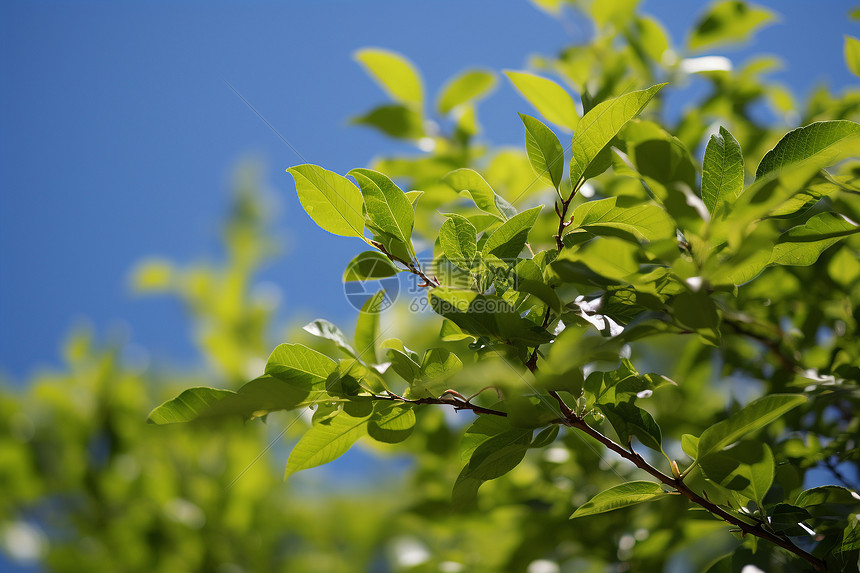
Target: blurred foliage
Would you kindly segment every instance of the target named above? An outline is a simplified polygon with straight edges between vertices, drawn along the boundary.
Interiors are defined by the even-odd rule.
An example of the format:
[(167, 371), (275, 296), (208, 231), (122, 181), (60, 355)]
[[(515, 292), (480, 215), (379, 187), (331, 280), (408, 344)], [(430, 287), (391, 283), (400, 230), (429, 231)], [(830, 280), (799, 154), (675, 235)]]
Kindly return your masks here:
[[(354, 56), (391, 99), (353, 121), (415, 146), (417, 153), (380, 156), (368, 169), (349, 172), (358, 184), (316, 166), (290, 167), (302, 204), (321, 227), (337, 234), (363, 238), (372, 250), (357, 255), (345, 274), (349, 281), (384, 279), (401, 272), (428, 291), (380, 314), (384, 296), (369, 297), (350, 337), (325, 319), (313, 322), (261, 360), (275, 345), (265, 336), (275, 305), (253, 295), (253, 273), (276, 249), (251, 183), (242, 183), (225, 234), (224, 264), (183, 268), (153, 258), (135, 272), (135, 289), (177, 295), (187, 305), (209, 372), (188, 374), (136, 370), (123, 362), (120, 345), (98, 348), (88, 335), (76, 334), (67, 346), (67, 371), (40, 377), (23, 392), (3, 393), (0, 484), (9, 493), (0, 504), (7, 532), (33, 523), (47, 533), (43, 563), (50, 569), (250, 571), (743, 571), (805, 571), (810, 564), (771, 542), (780, 539), (835, 571), (858, 569), (858, 453), (860, 252), (857, 141), (860, 90), (833, 93), (822, 85), (804, 102), (767, 75), (781, 64), (772, 56), (736, 63), (706, 50), (745, 40), (776, 17), (768, 10), (736, 0), (712, 3), (680, 45), (633, 0), (618, 2), (534, 0), (542, 10), (591, 22), (588, 40), (530, 60), (527, 71), (462, 70), (431, 98), (417, 69), (404, 56), (379, 49), (360, 50)], [(374, 488), (318, 498), (301, 491), (312, 468), (338, 457), (358, 441), (380, 456), (410, 455), (411, 467)], [(516, 89), (529, 104), (523, 149), (494, 148), (481, 139), (480, 101), (497, 89)], [(696, 78), (707, 81), (707, 92), (680, 112), (666, 109), (666, 98)], [(283, 428), (295, 444), (286, 472), (309, 471), (281, 482), (282, 456), (270, 456), (268, 445)], [(663, 494), (675, 483), (719, 506), (740, 528), (688, 496)], [(142, 425), (150, 407), (192, 385), (151, 413), (150, 422), (202, 419), (184, 425)], [(627, 456), (588, 434), (583, 426), (611, 435)], [(855, 45), (846, 39), (846, 66), (856, 70)], [(663, 488), (644, 466), (664, 474)]]

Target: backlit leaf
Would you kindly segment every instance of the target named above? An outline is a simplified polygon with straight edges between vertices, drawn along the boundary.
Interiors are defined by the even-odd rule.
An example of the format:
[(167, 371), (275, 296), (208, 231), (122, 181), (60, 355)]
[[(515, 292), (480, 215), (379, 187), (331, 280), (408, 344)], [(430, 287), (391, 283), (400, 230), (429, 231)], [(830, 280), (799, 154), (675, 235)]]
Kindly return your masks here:
[(615, 486), (598, 494), (581, 506), (571, 515), (571, 519), (586, 516), (602, 513), (644, 502), (666, 497), (667, 495), (659, 484), (646, 481), (633, 481)]
[(358, 50), (354, 55), (355, 59), (361, 63), (367, 71), (377, 82), (394, 100), (421, 108), (423, 101), (423, 86), (421, 78), (413, 64), (401, 55), (387, 50), (372, 48)]
[(525, 114), (519, 114), (525, 126), (525, 134), (526, 148), (530, 162), (536, 174), (558, 189), (563, 178), (564, 166), (564, 151), (557, 137), (551, 130), (538, 120)]
[(576, 130), (579, 122), (579, 118), (574, 101), (564, 88), (551, 80), (529, 73), (508, 70), (504, 72), (509, 79), (525, 98), (549, 121), (569, 130)]
[(315, 165), (305, 164), (286, 169), (294, 177), (300, 202), (307, 213), (321, 228), (334, 234), (342, 236), (364, 237), (364, 203), (360, 190), (344, 177)]
[(438, 98), (437, 105), (439, 112), (444, 115), (449, 113), (456, 106), (484, 97), (493, 90), (497, 82), (496, 76), (493, 72), (486, 70), (469, 70), (460, 74), (444, 86)]
[(711, 136), (704, 155), (701, 193), (703, 201), (712, 215), (724, 205), (730, 206), (743, 190), (744, 186), (744, 165), (740, 145), (726, 128), (720, 127), (719, 133)]

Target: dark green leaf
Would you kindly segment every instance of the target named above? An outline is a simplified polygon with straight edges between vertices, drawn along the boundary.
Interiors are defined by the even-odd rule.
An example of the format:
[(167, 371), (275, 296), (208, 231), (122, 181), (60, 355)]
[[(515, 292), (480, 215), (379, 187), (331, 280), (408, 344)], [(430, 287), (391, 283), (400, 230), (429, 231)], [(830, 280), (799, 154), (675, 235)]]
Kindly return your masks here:
[(775, 467), (773, 455), (767, 444), (751, 440), (745, 440), (726, 450), (712, 452), (699, 458), (699, 462), (706, 477), (723, 487), (738, 492), (761, 505), (765, 495), (773, 483)]
[(391, 261), (388, 257), (377, 251), (364, 251), (351, 260), (347, 265), (343, 277), (344, 282), (373, 280), (391, 277), (402, 271), (400, 270)]

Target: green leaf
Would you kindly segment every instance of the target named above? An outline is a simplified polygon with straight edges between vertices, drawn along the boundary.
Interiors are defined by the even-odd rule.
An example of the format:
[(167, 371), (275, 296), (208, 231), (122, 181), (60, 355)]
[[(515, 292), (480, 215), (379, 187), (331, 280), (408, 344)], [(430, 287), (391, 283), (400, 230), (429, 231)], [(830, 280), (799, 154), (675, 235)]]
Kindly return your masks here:
[(165, 402), (151, 411), (146, 422), (154, 424), (171, 424), (191, 421), (208, 413), (214, 405), (229, 396), (234, 396), (236, 392), (205, 387), (197, 387), (184, 390), (180, 395)]
[(573, 137), (572, 152), (572, 158), (570, 166), (570, 180), (575, 185), (583, 177), (591, 163), (595, 160), (599, 153), (618, 133), (625, 124), (639, 114), (655, 94), (661, 90), (666, 84), (659, 84), (645, 90), (635, 91), (600, 103), (590, 110), (582, 119)]
[(432, 379), (446, 377), (450, 376), (462, 369), (462, 362), (454, 353), (442, 348), (432, 348), (426, 351), (420, 369), (421, 375), (425, 378)]
[(756, 181), (771, 173), (802, 161), (813, 160), (823, 166), (831, 165), (844, 158), (860, 155), (860, 124), (845, 120), (836, 120), (818, 122), (792, 130), (783, 137), (772, 150), (767, 152), (756, 170)]
[(854, 75), (860, 77), (860, 40), (846, 35), (844, 43), (844, 56), (847, 67)]
[(445, 85), (441, 91), (437, 103), (437, 108), (440, 114), (446, 115), (456, 106), (484, 97), (496, 86), (497, 80), (494, 72), (486, 70), (467, 70), (454, 78)]
[(713, 5), (710, 9), (697, 23), (688, 40), (688, 45), (691, 50), (710, 48), (721, 45), (745, 41), (760, 27), (777, 19), (770, 10), (738, 0), (724, 0)]
[(425, 136), (423, 116), (411, 106), (399, 104), (388, 104), (376, 107), (363, 115), (351, 118), (350, 124), (372, 127), (391, 137), (412, 140), (416, 140)]
[(377, 363), (377, 341), (379, 334), (379, 315), (386, 294), (384, 290), (380, 290), (367, 300), (360, 311), (356, 326), (354, 339), (355, 345), (358, 350), (358, 357), (366, 363), (373, 364)]
[(574, 101), (565, 89), (553, 81), (530, 73), (506, 70), (504, 73), (525, 98), (536, 108), (541, 115), (549, 121), (570, 130), (576, 130), (579, 122), (579, 118)]
[(401, 341), (396, 339), (388, 339), (379, 346), (386, 351), (386, 355), (391, 363), (391, 368), (402, 378), (411, 384), (420, 374), (420, 364), (417, 362), (418, 358), (416, 354), (405, 347)]
[(528, 241), (528, 234), (534, 225), (543, 206), (538, 206), (513, 216), (494, 231), (483, 245), (482, 254), (485, 257), (492, 255), (506, 262), (517, 258)]
[(860, 504), (860, 495), (844, 487), (838, 486), (820, 486), (800, 492), (793, 505), (803, 508), (826, 504), (837, 504), (856, 505)]
[(596, 235), (618, 236), (622, 238), (629, 238), (635, 241), (656, 241), (675, 237), (676, 232), (674, 223), (670, 216), (660, 206), (650, 203), (645, 203), (629, 197), (610, 197), (610, 198), (586, 202), (576, 208), (573, 213), (571, 225), (567, 228), (565, 234), (582, 229)]
[(728, 130), (720, 126), (719, 133), (711, 136), (704, 154), (701, 192), (703, 201), (711, 214), (724, 206), (730, 207), (736, 198), (742, 193), (744, 186), (744, 164), (740, 146), (737, 141)]
[(315, 387), (326, 380), (336, 367), (335, 361), (321, 353), (300, 344), (279, 344), (268, 357), (264, 373), (284, 381)]
[(480, 210), (506, 220), (513, 216), (517, 213), (516, 209), (500, 196), (496, 194), (483, 177), (474, 170), (466, 168), (461, 168), (447, 174), (443, 180), (456, 191), (469, 195)]
[(681, 437), (681, 443), (682, 449), (690, 458), (694, 460), (698, 458), (698, 446), (699, 438), (690, 434), (683, 434)]
[(698, 451), (700, 458), (723, 449), (746, 435), (763, 427), (778, 419), (788, 411), (806, 402), (806, 398), (800, 395), (792, 394), (771, 394), (752, 402), (739, 411), (732, 414), (729, 418), (706, 429), (700, 437)]
[(814, 264), (822, 252), (845, 237), (860, 232), (860, 226), (853, 224), (837, 213), (826, 212), (815, 215), (804, 224), (790, 229), (781, 235), (771, 254), (770, 263), (789, 266), (806, 266)]
[(368, 169), (352, 169), (349, 173), (358, 182), (364, 197), (368, 220), (368, 226), (374, 233), (387, 238), (392, 238), (406, 248), (408, 254), (407, 259), (415, 256), (411, 240), (412, 231), (414, 223), (414, 211), (410, 201), (402, 190), (398, 187), (384, 174)]
[(465, 331), (477, 337), (488, 337), (533, 346), (552, 341), (552, 336), (544, 329), (519, 315), (514, 307), (498, 296), (480, 294), (473, 291), (455, 289), (446, 287), (438, 287), (429, 292), (431, 306), (436, 313), (452, 321)]
[(375, 280), (393, 276), (402, 271), (394, 265), (388, 257), (377, 251), (364, 251), (356, 256), (348, 263), (343, 276), (343, 282)]
[(305, 164), (286, 169), (295, 180), (299, 200), (307, 214), (323, 229), (337, 235), (364, 238), (364, 203), (360, 190), (344, 177), (315, 165)]
[(617, 404), (599, 404), (598, 406), (616, 431), (622, 444), (628, 444), (634, 435), (647, 447), (662, 452), (662, 432), (650, 413), (630, 402), (622, 402)]
[(515, 429), (491, 437), (478, 445), (472, 453), (468, 462), (459, 474), (453, 489), (453, 503), (458, 507), (467, 507), (473, 504), (479, 487), (483, 482), (501, 477), (516, 467), (522, 460), (529, 447), (532, 431), (524, 429)]
[(333, 416), (324, 419), (316, 423), (303, 435), (290, 454), (286, 466), (285, 479), (299, 471), (319, 466), (329, 462), (346, 453), (355, 442), (368, 434), (368, 423), (371, 416), (370, 411), (365, 415), (355, 417), (343, 410)]
[(371, 438), (384, 443), (399, 443), (410, 436), (417, 420), (411, 404), (393, 404), (381, 405), (376, 407), (368, 425), (368, 433)]
[(455, 265), (465, 270), (471, 270), (477, 252), (476, 239), (477, 233), (476, 229), (469, 220), (460, 215), (450, 214), (448, 219), (442, 224), (439, 234), (439, 238), (442, 249), (448, 259)]
[(554, 133), (540, 121), (530, 116), (520, 113), (520, 117), (525, 127), (525, 136), (526, 148), (529, 160), (536, 174), (557, 189), (559, 189), (563, 178), (564, 168), (564, 152), (560, 142)]
[(706, 477), (721, 486), (733, 491), (737, 491), (748, 498), (757, 502), (761, 506), (765, 495), (773, 483), (775, 468), (773, 455), (767, 444), (752, 440), (745, 440), (728, 449), (712, 452), (699, 458), (701, 468)]
[(354, 358), (357, 358), (357, 354), (350, 344), (342, 331), (334, 324), (324, 319), (317, 319), (303, 326), (303, 330), (315, 336), (330, 340), (340, 349)]
[(598, 494), (581, 506), (571, 515), (571, 519), (586, 516), (602, 513), (667, 496), (660, 485), (652, 482), (644, 481), (632, 481), (612, 487)]
[(560, 431), (560, 425), (552, 425), (545, 428), (538, 433), (534, 438), (529, 447), (532, 448), (542, 448), (552, 444), (556, 439)]
[(413, 64), (401, 55), (387, 50), (372, 48), (367, 48), (355, 52), (354, 57), (389, 95), (396, 101), (414, 106), (419, 109), (423, 104), (423, 86), (421, 78)]

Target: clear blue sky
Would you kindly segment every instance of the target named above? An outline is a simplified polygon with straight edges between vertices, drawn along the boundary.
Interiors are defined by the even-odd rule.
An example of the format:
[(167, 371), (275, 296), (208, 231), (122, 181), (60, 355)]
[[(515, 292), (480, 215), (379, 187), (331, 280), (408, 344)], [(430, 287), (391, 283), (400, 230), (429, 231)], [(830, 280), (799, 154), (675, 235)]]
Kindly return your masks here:
[[(117, 322), (129, 325), (132, 339), (153, 351), (155, 357), (191, 365), (196, 360), (180, 306), (163, 298), (136, 299), (128, 293), (126, 279), (134, 261), (156, 253), (185, 262), (217, 251), (217, 225), (227, 206), (231, 174), (241, 157), (254, 157), (264, 162), (264, 181), (283, 201), (277, 224), (291, 247), (264, 275), (285, 290), (285, 318), (302, 306), (305, 314), (352, 322), (352, 309), (343, 298), (340, 282), (343, 266), (362, 246), (321, 232), (301, 211), (286, 167), (302, 162), (223, 83), (228, 80), (310, 161), (340, 172), (369, 163), (373, 155), (396, 147), (370, 130), (347, 126), (346, 119), (383, 101), (384, 96), (349, 57), (356, 48), (372, 45), (398, 50), (419, 66), (431, 94), (463, 67), (523, 68), (530, 53), (552, 53), (577, 38), (526, 1), (408, 1), (178, 2), (17, 2), (0, 2), (0, 371), (20, 380), (39, 365), (56, 364), (57, 346), (77, 319), (87, 316), (101, 332)], [(853, 83), (842, 61), (843, 34), (860, 35), (860, 26), (846, 17), (852, 1), (762, 1), (783, 14), (782, 21), (761, 32), (749, 47), (726, 53), (738, 62), (753, 50), (780, 54), (789, 65), (775, 76), (803, 95), (819, 81), (838, 89)], [(521, 146), (522, 128), (515, 111), (529, 109), (504, 80), (479, 113), (490, 141)], [(690, 1), (651, 1), (644, 7), (665, 22), (677, 43), (697, 14)], [(298, 278), (300, 269), (314, 269), (314, 282)]]

